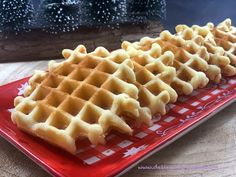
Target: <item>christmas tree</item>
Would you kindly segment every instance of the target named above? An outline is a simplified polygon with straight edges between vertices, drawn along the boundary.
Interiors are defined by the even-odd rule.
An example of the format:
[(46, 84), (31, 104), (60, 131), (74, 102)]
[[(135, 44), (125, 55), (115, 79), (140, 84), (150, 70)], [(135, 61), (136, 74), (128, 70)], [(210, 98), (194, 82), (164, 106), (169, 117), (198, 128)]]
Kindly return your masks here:
[(34, 9), (31, 0), (1, 0), (0, 3), (0, 31), (3, 32), (9, 31), (13, 31), (17, 34), (22, 31), (28, 31), (32, 22), (32, 20), (34, 16)]
[(142, 0), (128, 0), (128, 18), (135, 23), (140, 23), (144, 22), (148, 20), (155, 20), (159, 18), (164, 19), (166, 15), (166, 4), (165, 0), (150, 0), (146, 1)]
[(43, 0), (40, 6), (39, 11), (37, 17), (37, 21), (44, 30), (51, 33), (55, 34), (59, 32), (64, 32), (73, 31), (78, 28), (80, 15), (79, 14), (79, 1), (77, 0)]
[(87, 25), (91, 25), (106, 26), (111, 27), (117, 26), (121, 23), (125, 21), (126, 13), (127, 12), (126, 7), (126, 0), (82, 0), (82, 4), (83, 16), (83, 20)]

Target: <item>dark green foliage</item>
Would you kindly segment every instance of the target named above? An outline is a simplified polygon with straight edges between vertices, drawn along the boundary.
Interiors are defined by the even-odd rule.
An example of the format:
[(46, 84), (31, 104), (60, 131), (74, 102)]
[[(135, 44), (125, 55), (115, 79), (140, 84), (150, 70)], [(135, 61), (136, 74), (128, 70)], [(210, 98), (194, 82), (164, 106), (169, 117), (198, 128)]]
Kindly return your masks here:
[(107, 26), (109, 27), (114, 26), (112, 27), (117, 26), (121, 23), (125, 21), (126, 13), (126, 0), (83, 0), (82, 2), (83, 18), (83, 22), (88, 25), (92, 25)]
[(2, 32), (13, 31), (18, 34), (19, 32), (24, 31), (28, 31), (30, 28), (34, 15), (34, 9), (31, 0), (1, 0), (0, 3), (0, 31)]
[(166, 15), (166, 5), (165, 0), (128, 0), (128, 19), (129, 19), (135, 23), (140, 23), (144, 22), (148, 20), (153, 20), (161, 18), (164, 19)]
[(64, 0), (43, 0), (40, 6), (39, 12), (37, 16), (37, 21), (44, 30), (48, 32), (53, 33), (73, 31), (79, 27), (79, 23), (80, 19), (79, 10), (80, 6), (78, 1)]
[(59, 32), (67, 32), (76, 30), (80, 26), (115, 27), (119, 27), (119, 24), (124, 23), (144, 23), (150, 20), (154, 20), (162, 18), (165, 18), (166, 8), (165, 0), (41, 0), (37, 13), (34, 16), (34, 9), (31, 0), (0, 0), (0, 32), (14, 31), (16, 33), (23, 31), (27, 31), (31, 28), (41, 28), (45, 31), (55, 34)]

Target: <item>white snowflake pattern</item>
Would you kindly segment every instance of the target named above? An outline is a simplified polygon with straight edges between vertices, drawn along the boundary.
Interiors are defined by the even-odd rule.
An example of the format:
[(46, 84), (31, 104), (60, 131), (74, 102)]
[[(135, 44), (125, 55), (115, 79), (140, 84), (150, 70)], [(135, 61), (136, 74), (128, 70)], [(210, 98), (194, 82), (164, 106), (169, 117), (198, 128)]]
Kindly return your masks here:
[(11, 108), (7, 110), (9, 111), (8, 112), (12, 113), (14, 109), (15, 108)]
[(236, 82), (236, 80), (235, 79), (231, 79), (227, 82), (230, 84), (235, 84)]
[(147, 145), (143, 144), (145, 145), (140, 146), (136, 148), (137, 147), (132, 147), (132, 148), (125, 150), (127, 151), (122, 154), (124, 154), (123, 157), (126, 157), (131, 156), (138, 153), (139, 152), (145, 149), (148, 145)]
[(25, 83), (20, 85), (22, 86), (21, 87), (16, 89), (18, 89), (18, 96), (21, 95), (23, 95), (27, 86), (28, 86), (28, 82)]

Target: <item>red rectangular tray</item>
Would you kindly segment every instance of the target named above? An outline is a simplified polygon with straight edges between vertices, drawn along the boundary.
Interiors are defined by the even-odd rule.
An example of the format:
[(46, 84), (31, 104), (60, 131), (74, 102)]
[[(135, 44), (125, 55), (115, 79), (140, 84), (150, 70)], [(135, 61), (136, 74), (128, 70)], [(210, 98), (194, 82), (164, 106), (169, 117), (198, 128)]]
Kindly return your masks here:
[(224, 78), (220, 84), (209, 84), (207, 88), (195, 90), (190, 96), (180, 96), (177, 103), (168, 105), (168, 113), (158, 121), (159, 117), (153, 117), (154, 125), (151, 127), (142, 127), (135, 130), (133, 136), (124, 135), (113, 131), (107, 138), (107, 144), (94, 146), (85, 140), (79, 142), (77, 155), (72, 155), (62, 150), (47, 143), (40, 139), (27, 134), (21, 131), (11, 122), (10, 113), (12, 110), (14, 97), (23, 93), (26, 86), (28, 78), (23, 79), (0, 87), (0, 135), (11, 143), (39, 165), (51, 174), (57, 176), (85, 176), (89, 177), (98, 176), (113, 176), (122, 174), (142, 160), (166, 146), (206, 120), (226, 106), (235, 101), (236, 95), (236, 77)]

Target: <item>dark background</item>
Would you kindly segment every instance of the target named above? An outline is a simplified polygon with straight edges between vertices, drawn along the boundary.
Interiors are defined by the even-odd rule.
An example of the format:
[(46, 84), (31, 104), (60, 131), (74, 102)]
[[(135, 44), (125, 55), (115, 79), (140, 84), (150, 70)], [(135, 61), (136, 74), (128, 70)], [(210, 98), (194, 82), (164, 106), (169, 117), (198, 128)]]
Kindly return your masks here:
[(165, 27), (173, 32), (174, 31), (174, 27), (178, 24), (184, 24), (191, 25), (195, 24), (202, 25), (206, 24), (208, 22), (212, 22), (216, 24), (222, 21), (226, 18), (231, 18), (234, 25), (235, 27), (236, 21), (236, 0), (194, 0), (196, 1), (188, 0), (166, 0), (167, 6), (167, 17), (165, 21), (164, 20)]
[(33, 3), (36, 10), (38, 8), (41, 0), (32, 0)]
[[(181, 24), (193, 25), (194, 24), (203, 25), (207, 23), (208, 22), (212, 22), (216, 24), (222, 21), (226, 18), (231, 18), (234, 24), (236, 23), (236, 0), (166, 0), (167, 8), (167, 16), (166, 20), (163, 21), (165, 25), (165, 27), (173, 32), (176, 25)], [(36, 9), (38, 8), (40, 1), (41, 0), (33, 0), (35, 8)]]

